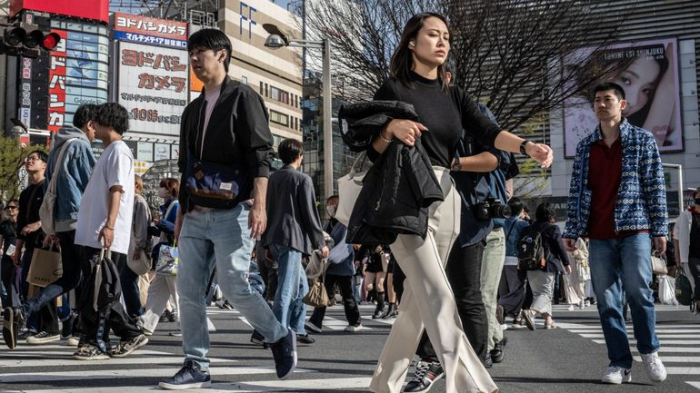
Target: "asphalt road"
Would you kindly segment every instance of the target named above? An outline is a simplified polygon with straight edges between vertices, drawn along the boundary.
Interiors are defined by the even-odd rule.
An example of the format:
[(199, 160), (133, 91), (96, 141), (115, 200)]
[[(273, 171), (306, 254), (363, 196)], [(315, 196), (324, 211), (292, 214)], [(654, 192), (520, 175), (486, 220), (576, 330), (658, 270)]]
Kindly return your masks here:
[[(661, 354), (669, 371), (667, 382), (658, 385), (649, 381), (638, 357), (633, 368), (633, 384), (618, 386), (603, 385), (598, 382), (607, 365), (606, 353), (595, 307), (580, 311), (568, 311), (565, 306), (555, 306), (555, 319), (561, 328), (553, 330), (507, 330), (506, 360), (489, 371), (502, 392), (616, 392), (691, 392), (700, 390), (700, 317), (693, 315), (684, 307), (661, 306), (657, 310), (657, 327), (662, 345)], [(228, 391), (233, 392), (365, 392), (378, 356), (391, 327), (391, 321), (373, 321), (370, 317), (373, 306), (361, 306), (366, 329), (355, 333), (344, 333), (345, 322), (342, 307), (336, 306), (328, 310), (324, 333), (315, 336), (317, 344), (299, 348), (299, 368), (290, 379), (283, 381), (276, 380), (270, 351), (249, 343), (251, 329), (237, 312), (210, 308), (209, 313), (218, 331), (211, 334), (212, 388), (202, 392)], [(21, 345), (13, 351), (0, 347), (0, 392), (134, 393), (157, 390), (158, 380), (175, 374), (182, 362), (180, 340), (167, 334), (176, 328), (174, 322), (160, 325), (147, 346), (127, 358), (102, 361), (77, 361), (70, 358), (73, 350), (61, 342), (38, 346)], [(430, 392), (445, 392), (444, 381), (438, 381)]]

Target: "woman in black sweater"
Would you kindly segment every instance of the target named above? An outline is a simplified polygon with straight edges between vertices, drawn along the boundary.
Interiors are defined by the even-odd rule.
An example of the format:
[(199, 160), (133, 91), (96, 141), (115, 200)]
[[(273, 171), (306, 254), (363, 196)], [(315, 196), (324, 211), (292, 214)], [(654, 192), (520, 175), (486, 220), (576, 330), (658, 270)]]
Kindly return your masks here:
[(421, 122), (398, 119), (389, 120), (372, 144), (370, 155), (381, 155), (395, 139), (409, 146), (413, 146), (417, 138), (421, 139), (443, 191), (444, 201), (431, 204), (427, 235), (424, 239), (416, 235), (399, 235), (391, 250), (406, 275), (406, 285), (402, 300), (402, 309), (380, 356), (370, 387), (373, 392), (399, 393), (412, 357), (425, 327), (439, 359), (439, 363), (431, 364), (424, 374), (434, 380), (446, 375), (446, 392), (495, 392), (497, 388), (462, 332), (455, 301), (443, 268), (459, 229), (460, 203), (450, 176), (450, 169), (459, 171), (469, 158), (453, 159), (462, 129), (466, 129), (485, 144), (507, 151), (526, 153), (546, 167), (552, 163), (552, 151), (548, 146), (528, 142), (508, 132), (501, 130), (479, 111), (474, 101), (461, 89), (449, 86), (444, 65), (448, 55), (452, 38), (445, 17), (434, 13), (421, 13), (412, 17), (405, 27), (399, 44), (391, 60), (391, 76), (375, 94), (375, 100), (397, 100), (413, 104)]

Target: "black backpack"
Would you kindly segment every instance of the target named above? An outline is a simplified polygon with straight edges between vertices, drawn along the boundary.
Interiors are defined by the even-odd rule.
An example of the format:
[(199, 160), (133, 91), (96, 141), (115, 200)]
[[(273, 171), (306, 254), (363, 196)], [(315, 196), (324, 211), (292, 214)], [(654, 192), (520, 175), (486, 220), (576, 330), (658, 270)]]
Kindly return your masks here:
[(122, 293), (122, 289), (119, 278), (119, 272), (114, 262), (107, 256), (102, 253), (95, 258), (101, 258), (95, 265), (95, 289), (93, 301), (93, 308), (96, 304), (98, 311), (104, 310), (114, 303), (119, 301)]
[(678, 269), (679, 274), (675, 281), (675, 297), (679, 304), (687, 306), (691, 305), (693, 302), (693, 294), (690, 281), (685, 274), (682, 268)]
[(523, 230), (523, 232), (518, 243), (518, 250), (519, 268), (523, 270), (546, 270), (546, 264), (545, 251), (542, 242), (542, 233), (532, 225)]

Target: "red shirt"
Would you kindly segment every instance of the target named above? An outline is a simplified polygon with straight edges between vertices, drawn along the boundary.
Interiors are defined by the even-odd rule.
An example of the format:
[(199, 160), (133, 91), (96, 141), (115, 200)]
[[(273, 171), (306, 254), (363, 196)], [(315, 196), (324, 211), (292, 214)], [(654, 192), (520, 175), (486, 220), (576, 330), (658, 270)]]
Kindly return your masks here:
[(615, 231), (614, 211), (621, 180), (622, 168), (622, 148), (619, 136), (609, 148), (603, 139), (591, 145), (589, 164), (589, 186), (592, 192), (592, 203), (588, 227), (589, 239), (613, 239), (617, 237)]

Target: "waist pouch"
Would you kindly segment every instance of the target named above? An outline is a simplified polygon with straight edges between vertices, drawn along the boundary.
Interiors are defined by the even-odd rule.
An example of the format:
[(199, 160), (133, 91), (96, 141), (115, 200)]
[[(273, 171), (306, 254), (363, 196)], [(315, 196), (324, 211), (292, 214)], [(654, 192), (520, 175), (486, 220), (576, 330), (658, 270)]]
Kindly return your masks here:
[(223, 165), (196, 159), (190, 154), (187, 166), (186, 175), (186, 186), (188, 189), (190, 198), (195, 204), (203, 207), (216, 208), (227, 208), (235, 206), (237, 197), (246, 188), (249, 181), (249, 171), (239, 164), (235, 164)]

